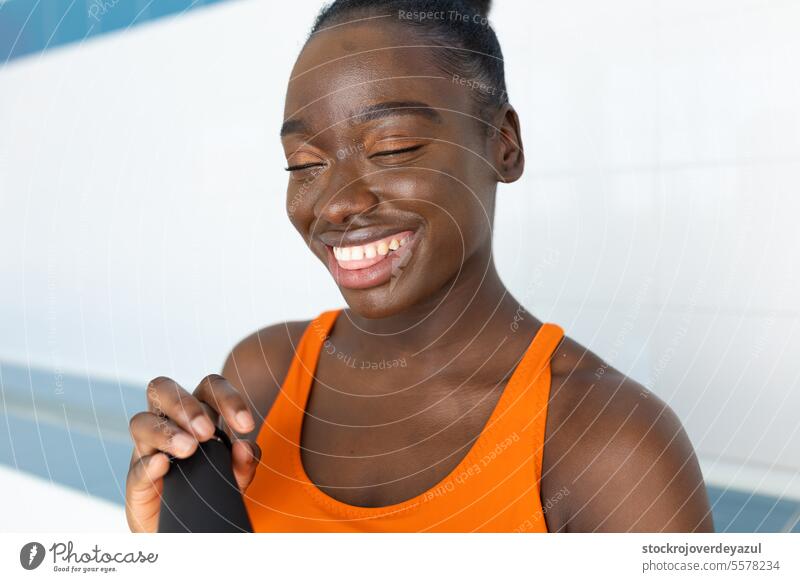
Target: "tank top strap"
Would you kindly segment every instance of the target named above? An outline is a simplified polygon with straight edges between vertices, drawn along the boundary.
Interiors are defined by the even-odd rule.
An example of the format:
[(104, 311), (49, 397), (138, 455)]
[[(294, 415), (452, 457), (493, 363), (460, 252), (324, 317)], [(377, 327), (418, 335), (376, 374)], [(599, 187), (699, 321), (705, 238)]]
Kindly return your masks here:
[(523, 364), (527, 365), (531, 370), (537, 371), (544, 368), (549, 368), (549, 363), (551, 358), (564, 336), (564, 330), (557, 324), (548, 322), (544, 322), (540, 328), (528, 349), (524, 357)]
[(279, 417), (287, 427), (292, 426), (295, 418), (302, 415), (303, 408), (308, 391), (311, 385), (321, 351), (329, 336), (329, 332), (342, 308), (322, 312), (308, 323), (294, 349), (294, 353), (279, 393), (271, 409), (269, 415), (277, 425)]
[(300, 341), (298, 352), (302, 352), (303, 359), (312, 370), (315, 368), (320, 352), (330, 335), (330, 331), (342, 308), (332, 309), (321, 313), (311, 321), (306, 328)]
[(563, 335), (563, 330), (557, 324), (543, 322), (519, 359), (497, 404), (503, 415), (509, 417), (509, 422), (513, 425), (525, 427), (526, 432), (531, 433), (531, 425), (539, 422), (535, 416), (532, 420), (530, 414), (545, 415), (549, 396), (550, 359)]
[(525, 392), (525, 405), (517, 409), (517, 413), (528, 419), (524, 424), (526, 432), (529, 436), (532, 449), (536, 484), (540, 487), (543, 455), (546, 437), (546, 424), (551, 385), (551, 359), (564, 337), (564, 330), (556, 323), (544, 322), (530, 346), (520, 366), (519, 379)]

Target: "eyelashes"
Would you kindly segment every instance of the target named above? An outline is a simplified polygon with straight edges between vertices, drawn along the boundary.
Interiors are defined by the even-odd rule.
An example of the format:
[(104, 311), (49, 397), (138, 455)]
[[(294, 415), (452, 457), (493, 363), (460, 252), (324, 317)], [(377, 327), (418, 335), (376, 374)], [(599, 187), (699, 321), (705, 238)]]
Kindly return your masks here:
[[(370, 156), (370, 158), (381, 157), (388, 157), (416, 151), (423, 147), (423, 144), (419, 144), (408, 147), (378, 152)], [(322, 163), (306, 163), (308, 164), (295, 165), (286, 167), (285, 170), (291, 172), (300, 171), (316, 167), (322, 167), (327, 164)]]
[(308, 164), (289, 166), (284, 169), (290, 172), (294, 171), (298, 171), (315, 167), (323, 166), (326, 164), (316, 163), (310, 163)]
[(392, 150), (387, 150), (373, 154), (371, 157), (386, 156), (395, 155), (415, 151), (422, 147), (421, 143), (417, 145), (411, 146), (404, 148)]

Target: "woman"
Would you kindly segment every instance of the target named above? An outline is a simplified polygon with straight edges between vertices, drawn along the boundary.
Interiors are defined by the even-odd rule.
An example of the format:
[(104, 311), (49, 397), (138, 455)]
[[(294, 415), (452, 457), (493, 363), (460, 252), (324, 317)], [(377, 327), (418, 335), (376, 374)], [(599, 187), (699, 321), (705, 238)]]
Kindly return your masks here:
[(209, 374), (191, 394), (169, 378), (155, 378), (148, 387), (148, 409), (130, 420), (135, 444), (127, 485), (127, 518), (132, 531), (156, 531), (162, 479), (169, 467), (166, 452), (186, 458), (221, 425), (233, 439), (234, 472), (256, 531), (713, 531), (704, 482), (692, 447), (676, 415), (664, 402), (565, 335), (557, 324), (540, 322), (516, 301), (498, 277), (491, 254), (496, 185), (519, 179), (525, 163), (518, 116), (507, 98), (501, 49), (486, 17), (489, 2), (339, 0), (322, 10), (296, 63), (288, 87), (281, 136), (289, 167), (287, 214), (311, 250), (331, 272), (349, 308), (327, 311), (310, 321), (294, 321), (263, 328), (234, 346), (220, 375)]

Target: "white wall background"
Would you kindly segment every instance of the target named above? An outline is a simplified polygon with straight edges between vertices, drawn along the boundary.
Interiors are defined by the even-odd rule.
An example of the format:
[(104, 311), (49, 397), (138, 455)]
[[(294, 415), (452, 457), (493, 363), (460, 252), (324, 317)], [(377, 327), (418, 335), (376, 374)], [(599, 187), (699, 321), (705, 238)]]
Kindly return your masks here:
[(0, 513), (3, 517), (3, 532), (50, 533), (60, 532), (69, 533), (107, 532), (130, 533), (124, 507), (59, 485), (51, 481), (20, 472), (0, 465), (0, 482), (4, 491), (0, 498)]
[[(569, 334), (666, 399), (679, 414), (703, 460), (706, 476), (780, 494), (800, 490), (798, 267), (797, 215), (800, 210), (800, 3), (790, 0), (575, 0), (499, 1), (492, 16), (505, 52), (510, 97), (521, 114), (528, 165), (522, 181), (501, 188), (495, 236), (499, 270), (517, 296), (539, 317), (561, 324)], [(46, 366), (144, 383), (157, 374), (171, 375), (190, 388), (205, 374), (219, 369), (228, 350), (240, 338), (264, 324), (308, 317), (344, 303), (323, 266), (308, 252), (284, 215), (285, 163), (277, 136), (289, 70), (321, 2), (308, 0), (276, 5), (262, 0), (240, 0), (12, 62), (0, 74), (0, 359)]]

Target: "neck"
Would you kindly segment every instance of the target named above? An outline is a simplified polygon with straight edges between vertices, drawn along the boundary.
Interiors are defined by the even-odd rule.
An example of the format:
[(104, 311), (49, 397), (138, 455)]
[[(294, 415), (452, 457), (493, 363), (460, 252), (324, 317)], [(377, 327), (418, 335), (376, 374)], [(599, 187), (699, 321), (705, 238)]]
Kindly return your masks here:
[(493, 259), (490, 252), (476, 267), (462, 270), (456, 279), (448, 281), (436, 294), (402, 312), (382, 319), (367, 319), (347, 310), (347, 316), (359, 351), (363, 353), (381, 354), (392, 353), (394, 357), (405, 356), (423, 360), (443, 358), (445, 354), (465, 353), (473, 347), (480, 349), (488, 343), (494, 345), (511, 335), (511, 325), (517, 315), (518, 328), (535, 327), (536, 320), (527, 315), (519, 321), (520, 305), (505, 287), (496, 270)]

